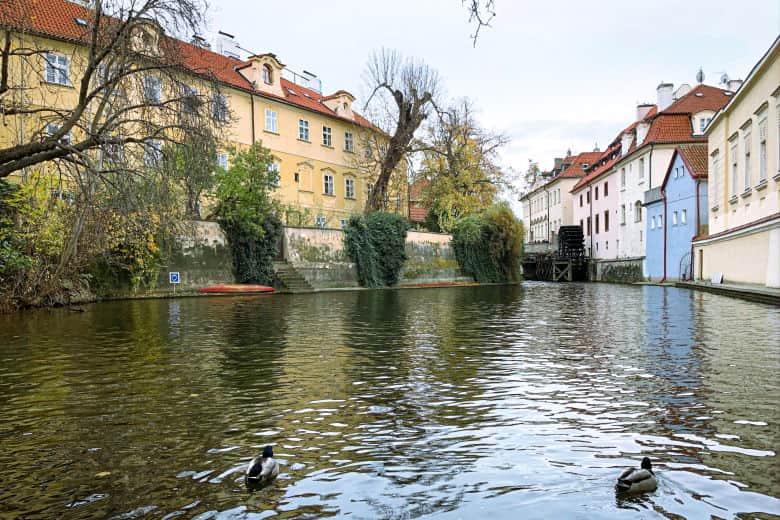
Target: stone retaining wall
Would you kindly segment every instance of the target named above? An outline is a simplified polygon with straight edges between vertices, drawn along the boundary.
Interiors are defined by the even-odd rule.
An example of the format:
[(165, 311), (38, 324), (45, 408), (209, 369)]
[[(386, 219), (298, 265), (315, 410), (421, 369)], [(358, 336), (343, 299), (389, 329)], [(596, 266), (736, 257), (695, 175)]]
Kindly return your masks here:
[(632, 283), (644, 280), (643, 271), (643, 265), (644, 257), (631, 258), (608, 260), (592, 260), (590, 266), (589, 280), (593, 281), (627, 283)]

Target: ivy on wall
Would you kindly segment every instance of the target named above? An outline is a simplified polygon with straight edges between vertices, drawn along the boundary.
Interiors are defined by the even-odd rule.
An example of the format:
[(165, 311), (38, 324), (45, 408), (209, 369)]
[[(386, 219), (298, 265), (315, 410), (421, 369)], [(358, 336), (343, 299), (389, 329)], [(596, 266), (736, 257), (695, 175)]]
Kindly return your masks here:
[(374, 287), (391, 286), (398, 283), (401, 269), (406, 259), (405, 247), (408, 224), (400, 215), (383, 212), (373, 212), (366, 215), (358, 215), (351, 217), (345, 229), (345, 249), (349, 257), (357, 266), (358, 278), (360, 285), (366, 287)]

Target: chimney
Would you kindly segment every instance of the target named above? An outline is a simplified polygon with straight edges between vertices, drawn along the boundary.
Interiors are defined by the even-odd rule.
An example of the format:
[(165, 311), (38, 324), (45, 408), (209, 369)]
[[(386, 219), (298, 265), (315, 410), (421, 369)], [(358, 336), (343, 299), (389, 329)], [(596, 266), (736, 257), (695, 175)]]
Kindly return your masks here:
[(654, 107), (655, 105), (647, 103), (638, 104), (636, 108), (636, 121), (640, 121), (646, 118), (649, 113)]
[(743, 82), (743, 80), (739, 79), (735, 80), (728, 80), (727, 85), (727, 90), (728, 90), (732, 92), (736, 92), (741, 86)]
[(673, 101), (673, 83), (662, 83), (657, 86), (657, 104), (659, 112), (663, 111), (671, 105)]
[(201, 36), (197, 34), (193, 34), (191, 41), (192, 44), (202, 48), (206, 48), (206, 49), (210, 48), (210, 44)]
[(637, 125), (636, 129), (637, 135), (637, 141), (636, 139), (637, 148), (643, 144), (648, 132), (650, 125), (648, 122), (642, 121)]

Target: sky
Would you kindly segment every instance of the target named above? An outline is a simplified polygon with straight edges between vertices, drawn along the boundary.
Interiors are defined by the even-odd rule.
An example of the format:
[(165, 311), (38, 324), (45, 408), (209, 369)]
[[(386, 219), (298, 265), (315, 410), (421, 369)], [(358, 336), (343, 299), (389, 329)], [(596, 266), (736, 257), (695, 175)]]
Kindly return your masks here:
[(536, 1), (496, 0), (496, 15), (491, 27), (482, 29), (475, 47), (470, 37), (474, 29), (460, 0), (344, 0), (281, 2), (242, 0), (214, 0), (208, 16), (210, 29), (233, 33), (241, 46), (256, 53), (273, 52), (289, 69), (314, 71), (322, 81), (325, 94), (342, 88), (358, 96), (357, 108), (366, 90), (363, 73), (370, 51), (386, 47), (423, 60), (439, 72), (449, 98), (470, 98), (476, 105), (481, 126), (505, 134), (512, 140), (501, 152), (501, 164), (524, 172), (530, 159), (538, 162), (542, 169), (550, 169), (554, 159), (567, 151), (591, 151), (597, 143), (602, 150), (635, 116), (637, 103), (656, 101), (656, 86), (662, 82), (696, 84), (696, 72), (702, 67), (706, 83), (717, 86), (724, 71), (732, 79), (745, 77), (780, 32), (780, 0), (659, 0), (640, 2), (633, 0), (558, 0)]

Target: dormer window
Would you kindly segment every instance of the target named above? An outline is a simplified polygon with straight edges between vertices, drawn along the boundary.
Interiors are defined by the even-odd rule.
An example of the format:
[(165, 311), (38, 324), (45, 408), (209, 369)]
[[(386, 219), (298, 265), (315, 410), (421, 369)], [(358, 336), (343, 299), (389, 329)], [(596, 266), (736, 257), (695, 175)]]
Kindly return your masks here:
[(271, 66), (268, 64), (264, 64), (262, 68), (262, 74), (263, 82), (268, 85), (273, 85), (273, 74)]

